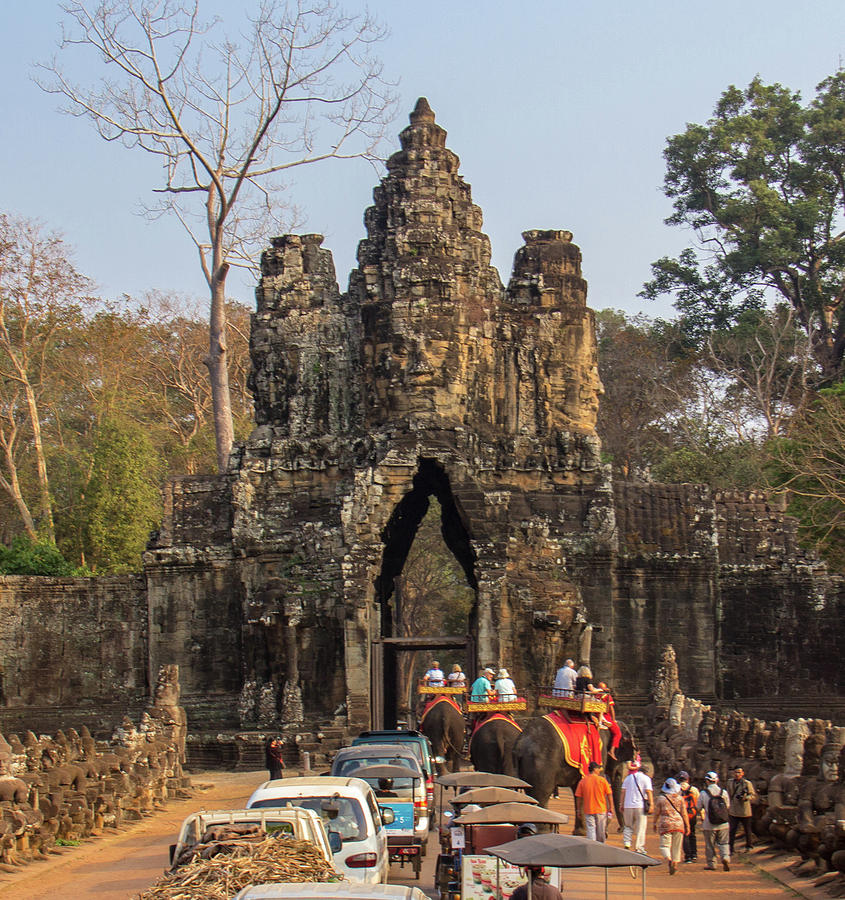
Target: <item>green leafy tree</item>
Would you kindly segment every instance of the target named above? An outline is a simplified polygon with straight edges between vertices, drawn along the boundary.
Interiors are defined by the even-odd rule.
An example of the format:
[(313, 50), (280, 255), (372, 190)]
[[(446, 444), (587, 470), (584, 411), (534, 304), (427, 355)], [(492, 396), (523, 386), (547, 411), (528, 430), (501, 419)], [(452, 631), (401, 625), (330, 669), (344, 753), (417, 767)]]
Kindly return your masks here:
[(14, 537), (8, 546), (0, 544), (0, 575), (11, 575), (67, 576), (73, 574), (73, 567), (63, 556), (55, 545), (48, 541), (34, 541), (27, 534)]
[(713, 115), (705, 124), (689, 124), (684, 132), (668, 139), (664, 154), (667, 165), (664, 190), (674, 201), (674, 212), (666, 223), (691, 228), (697, 237), (696, 247), (684, 250), (677, 259), (664, 258), (653, 264), (653, 279), (644, 288), (643, 297), (673, 294), (688, 334), (699, 338), (708, 332), (730, 328), (741, 314), (762, 308), (775, 296), (793, 309), (796, 321), (808, 336), (823, 379), (827, 384), (840, 377), (845, 346), (845, 231), (845, 72), (841, 71), (820, 83), (812, 103), (802, 104), (800, 95), (778, 84), (766, 85), (758, 77), (744, 90), (732, 86), (722, 94)]
[(119, 419), (109, 419), (98, 428), (94, 447), (92, 470), (83, 505), (86, 560), (92, 570), (102, 573), (123, 573), (138, 570), (141, 564), (141, 554), (161, 514), (160, 485), (162, 462), (155, 450), (145, 429), (137, 423)]

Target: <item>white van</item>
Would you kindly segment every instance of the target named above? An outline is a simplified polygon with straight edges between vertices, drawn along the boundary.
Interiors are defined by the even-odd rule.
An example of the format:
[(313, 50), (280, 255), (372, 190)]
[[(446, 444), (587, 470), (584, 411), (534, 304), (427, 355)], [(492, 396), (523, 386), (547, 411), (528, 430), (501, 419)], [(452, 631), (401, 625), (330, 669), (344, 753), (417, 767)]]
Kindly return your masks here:
[(283, 807), (288, 804), (312, 810), (320, 815), (331, 841), (333, 835), (338, 835), (342, 845), (334, 853), (334, 867), (337, 872), (352, 881), (374, 884), (387, 882), (390, 864), (385, 824), (390, 824), (393, 814), (389, 808), (381, 812), (372, 789), (363, 779), (322, 776), (278, 779), (263, 783), (253, 793), (246, 804), (249, 809)]

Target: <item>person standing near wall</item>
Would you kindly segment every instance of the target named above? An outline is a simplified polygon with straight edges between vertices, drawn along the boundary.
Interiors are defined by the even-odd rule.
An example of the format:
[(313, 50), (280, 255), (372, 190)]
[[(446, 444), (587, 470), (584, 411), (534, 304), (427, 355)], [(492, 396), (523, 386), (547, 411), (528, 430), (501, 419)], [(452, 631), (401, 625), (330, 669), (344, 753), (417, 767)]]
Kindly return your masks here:
[(265, 764), (269, 772), (270, 780), (282, 778), (285, 765), (283, 758), (283, 742), (279, 736), (272, 736), (267, 739), (265, 746)]

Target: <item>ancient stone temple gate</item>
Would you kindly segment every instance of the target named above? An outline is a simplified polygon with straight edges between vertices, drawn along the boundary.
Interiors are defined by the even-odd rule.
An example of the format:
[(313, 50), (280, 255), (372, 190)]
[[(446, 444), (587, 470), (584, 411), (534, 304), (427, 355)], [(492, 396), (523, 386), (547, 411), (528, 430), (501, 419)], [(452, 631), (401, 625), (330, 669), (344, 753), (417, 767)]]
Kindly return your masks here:
[[(507, 659), (522, 681), (549, 678), (559, 654), (547, 652), (569, 634), (576, 612), (611, 590), (612, 492), (602, 468), (594, 429), (599, 391), (593, 319), (580, 269), (580, 253), (567, 231), (527, 231), (506, 290), (491, 265), (489, 239), (480, 231), (482, 217), (425, 99), (419, 101), (365, 219), (367, 232), (345, 295), (338, 288), (331, 256), (316, 235), (278, 237), (264, 256), (251, 344), (257, 428), (234, 458), (216, 505), (231, 515), (231, 526), (203, 541), (183, 531), (207, 502), (207, 482), (195, 493), (190, 479), (173, 485), (172, 516), (148, 562), (153, 621), (171, 600), (174, 582), (196, 584), (196, 594), (179, 599), (179, 606), (208, 608), (209, 580), (217, 567), (233, 604), (221, 611), (230, 626), (241, 626), (246, 682), (274, 683), (292, 703), (298, 687), (306, 712), (327, 714), (347, 701), (349, 725), (364, 727), (370, 723), (370, 650), (373, 640), (392, 634), (388, 601), (431, 496), (443, 507), (443, 536), (477, 595), (472, 626), (481, 660)], [(240, 689), (237, 639), (210, 649), (218, 674), (229, 658), (231, 689)]]
[(795, 524), (763, 495), (714, 495), (702, 485), (613, 484), (594, 429), (600, 395), (593, 315), (587, 307), (580, 252), (567, 231), (526, 231), (506, 288), (493, 267), (481, 217), (427, 101), (419, 100), (365, 217), (366, 233), (345, 293), (338, 288), (332, 258), (319, 235), (279, 237), (264, 254), (251, 340), (256, 429), (233, 453), (227, 474), (178, 478), (166, 487), (163, 525), (145, 553), (143, 578), (96, 580), (0, 579), (0, 723), (42, 728), (63, 710), (107, 726), (111, 701), (141, 705), (161, 664), (180, 666), (184, 704), (192, 730), (247, 729), (284, 722), (304, 728), (329, 722), (356, 730), (389, 716), (390, 690), (377, 691), (385, 640), (393, 634), (390, 600), (394, 585), (432, 496), (441, 504), (443, 536), (475, 594), (468, 638), (480, 662), (507, 664), (522, 690), (549, 682), (564, 653), (577, 656), (592, 625), (592, 666), (622, 700), (643, 698), (666, 643), (684, 647), (677, 664), (683, 689), (697, 697), (841, 691), (843, 583), (796, 546)]

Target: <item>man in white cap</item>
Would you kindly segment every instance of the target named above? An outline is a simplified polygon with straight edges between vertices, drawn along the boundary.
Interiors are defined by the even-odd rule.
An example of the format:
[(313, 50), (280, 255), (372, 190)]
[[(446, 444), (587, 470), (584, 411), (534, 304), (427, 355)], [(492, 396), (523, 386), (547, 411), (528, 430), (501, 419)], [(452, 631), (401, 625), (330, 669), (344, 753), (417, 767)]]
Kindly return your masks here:
[(493, 679), (494, 673), (493, 669), (487, 667), (480, 670), (479, 676), (473, 683), (470, 692), (470, 700), (474, 702), (487, 702), (490, 694), (493, 688)]
[(711, 771), (705, 775), (705, 789), (700, 792), (696, 805), (698, 810), (704, 810), (702, 828), (705, 844), (706, 869), (716, 869), (715, 860), (717, 851), (725, 871), (730, 871), (729, 820), (729, 795), (718, 783), (719, 779), (717, 772)]
[(639, 754), (628, 764), (629, 773), (622, 783), (620, 804), (623, 812), (623, 847), (631, 849), (632, 839), (635, 851), (645, 854), (645, 838), (649, 812), (653, 807), (653, 788), (651, 778), (641, 771), (641, 761)]
[(504, 702), (517, 701), (517, 694), (514, 682), (510, 677), (507, 669), (503, 667), (499, 669), (497, 679), (494, 686), (498, 700)]
[(553, 696), (570, 697), (574, 696), (575, 681), (577, 677), (574, 660), (568, 658), (557, 672), (553, 688)]

